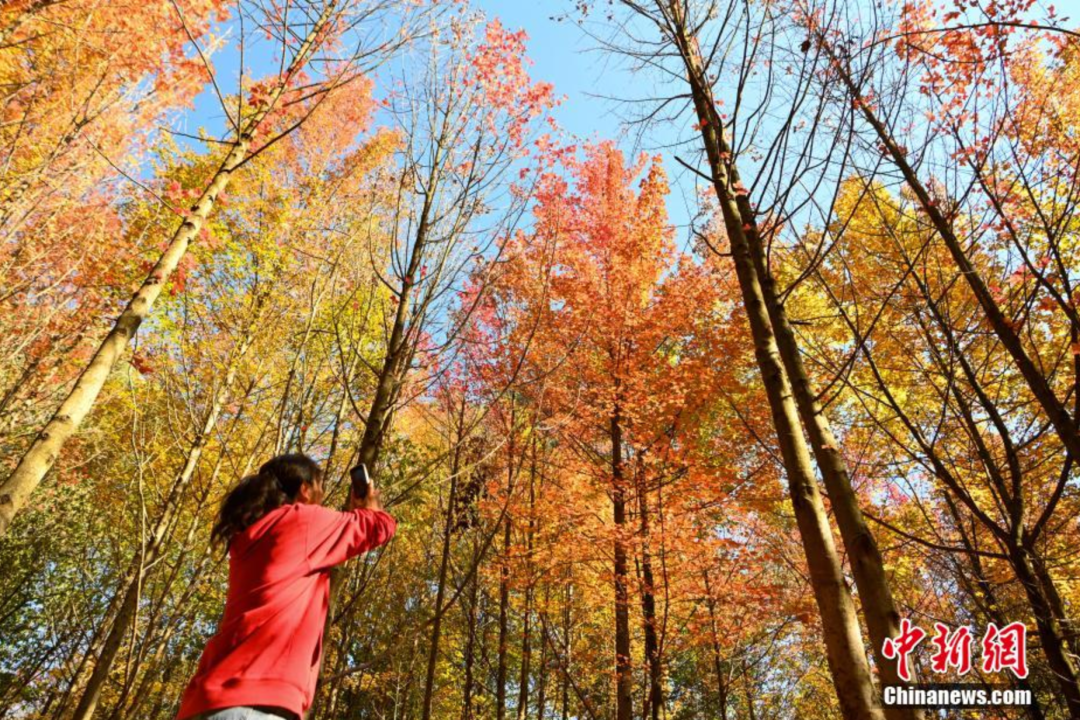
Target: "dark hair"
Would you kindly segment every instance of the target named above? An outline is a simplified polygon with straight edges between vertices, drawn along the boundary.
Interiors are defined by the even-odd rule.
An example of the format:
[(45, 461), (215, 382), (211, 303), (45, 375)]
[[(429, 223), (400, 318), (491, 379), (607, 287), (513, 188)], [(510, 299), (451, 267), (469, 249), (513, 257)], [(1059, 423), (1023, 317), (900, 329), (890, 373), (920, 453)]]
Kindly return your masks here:
[(317, 463), (305, 454), (293, 453), (277, 456), (262, 465), (257, 473), (246, 477), (226, 495), (221, 504), (217, 519), (211, 533), (212, 542), (228, 545), (235, 534), (241, 532), (271, 511), (283, 505), (294, 502), (302, 485), (317, 484), (321, 479), (322, 473)]

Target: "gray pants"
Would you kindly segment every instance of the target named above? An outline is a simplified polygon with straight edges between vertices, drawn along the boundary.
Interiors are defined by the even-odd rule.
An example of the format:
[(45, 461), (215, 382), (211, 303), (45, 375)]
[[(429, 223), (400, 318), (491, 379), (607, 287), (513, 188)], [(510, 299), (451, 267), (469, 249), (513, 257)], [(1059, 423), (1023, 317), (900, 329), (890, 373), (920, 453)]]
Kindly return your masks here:
[(197, 716), (191, 720), (278, 720), (289, 715), (286, 711), (265, 712), (270, 708), (264, 709), (253, 707), (239, 706), (216, 710)]

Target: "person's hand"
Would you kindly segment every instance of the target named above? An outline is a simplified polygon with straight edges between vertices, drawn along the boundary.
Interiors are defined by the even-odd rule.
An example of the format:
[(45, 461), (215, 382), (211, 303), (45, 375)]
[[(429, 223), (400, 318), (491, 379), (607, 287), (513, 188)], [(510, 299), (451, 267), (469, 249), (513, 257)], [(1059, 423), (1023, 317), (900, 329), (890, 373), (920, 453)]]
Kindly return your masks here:
[(376, 487), (370, 485), (367, 495), (363, 498), (358, 498), (354, 493), (350, 493), (350, 509), (361, 508), (379, 511), (383, 510), (380, 497), (381, 493)]

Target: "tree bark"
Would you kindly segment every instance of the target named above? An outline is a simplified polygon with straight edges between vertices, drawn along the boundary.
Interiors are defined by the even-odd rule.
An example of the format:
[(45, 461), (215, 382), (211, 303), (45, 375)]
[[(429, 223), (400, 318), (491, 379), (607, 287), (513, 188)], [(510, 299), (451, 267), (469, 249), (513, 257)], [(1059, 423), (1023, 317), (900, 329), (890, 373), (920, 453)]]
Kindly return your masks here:
[(497, 720), (504, 720), (506, 712), (506, 687), (508, 663), (507, 653), (508, 645), (509, 576), (509, 566), (506, 558), (510, 547), (511, 537), (511, 521), (508, 515), (504, 522), (504, 535), (503, 539), (504, 559), (501, 568), (499, 591), (499, 626), (498, 659), (496, 678), (496, 714)]
[[(964, 527), (962, 518), (955, 503), (947, 492), (942, 492), (946, 506), (958, 532), (961, 543), (967, 551), (966, 555), (976, 587), (972, 586), (962, 570), (957, 569), (957, 575), (961, 585), (967, 593), (972, 602), (983, 614), (987, 620), (1003, 627), (1009, 623), (1000, 611), (995, 589), (988, 579), (980, 556), (974, 552), (974, 547)], [(1029, 678), (1015, 679), (1016, 686), (1031, 693), (1032, 703), (1025, 709), (1030, 720), (1045, 720), (1041, 704), (1031, 684)]]
[(755, 354), (767, 395), (789, 486), (789, 490), (810, 573), (811, 584), (822, 621), (827, 656), (842, 715), (846, 718), (884, 718), (883, 710), (878, 706), (852, 598), (844, 578), (829, 524), (818, 489), (792, 391), (780, 356), (775, 334), (744, 228), (754, 219), (744, 195), (738, 195), (741, 186), (733, 164), (729, 166), (730, 151), (721, 136), (722, 120), (718, 115), (695, 37), (690, 34), (679, 1), (658, 2), (671, 27), (674, 41), (685, 66), (716, 195), (719, 202), (746, 311), (754, 341)]
[(649, 681), (643, 711), (643, 717), (649, 717), (653, 720), (659, 720), (663, 704), (662, 681), (662, 671), (656, 620), (655, 586), (650, 547), (650, 524), (648, 497), (643, 472), (639, 472), (637, 480), (640, 532), (642, 540), (641, 561), (642, 580), (641, 595), (644, 641), (644, 652)]
[(537, 705), (537, 720), (545, 720), (546, 710), (546, 692), (547, 684), (548, 658), (548, 648), (547, 643), (541, 643), (541, 652), (539, 665), (540, 671), (538, 682)]
[(1075, 622), (1068, 614), (1062, 597), (1055, 581), (1041, 556), (1033, 552), (1029, 555), (1033, 572), (1038, 579), (1043, 593), (1052, 612), (1052, 616), (1059, 625), (1066, 639), (1072, 656), (1080, 658), (1080, 639), (1073, 629)]
[(564, 671), (562, 675), (561, 694), (561, 720), (569, 720), (569, 699), (570, 689), (569, 674), (572, 670), (571, 611), (571, 602), (573, 594), (573, 586), (571, 582), (567, 582), (565, 600), (563, 610), (563, 627), (564, 631), (563, 644)]
[[(364, 425), (364, 431), (357, 453), (357, 463), (364, 463), (371, 473), (375, 475), (386, 435), (391, 425), (394, 406), (398, 399), (418, 335), (409, 323), (411, 306), (417, 278), (428, 242), (432, 209), (432, 195), (435, 191), (435, 172), (433, 168), (429, 181), (415, 239), (411, 249), (408, 269), (403, 281), (385, 354), (378, 375), (375, 389)], [(329, 637), (340, 597), (344, 567), (331, 568), (329, 605), (323, 632), (323, 637)], [(316, 691), (317, 698), (322, 685), (324, 674), (321, 669)]]
[(523, 620), (521, 665), (519, 679), (519, 692), (516, 716), (516, 720), (527, 720), (530, 689), (531, 655), (531, 620), (534, 588), (533, 583), (532, 551), (535, 528), (536, 460), (536, 441), (537, 433), (533, 432), (531, 438), (531, 459), (529, 493), (529, 517), (526, 533), (526, 541), (528, 576), (528, 583), (525, 590), (525, 607)]
[(1009, 548), (1010, 561), (1027, 597), (1033, 613), (1043, 652), (1052, 673), (1056, 679), (1071, 718), (1080, 718), (1080, 679), (1059, 622), (1054, 615), (1033, 569), (1029, 554), (1022, 547), (1014, 546)]
[[(1072, 713), (1080, 712), (1080, 687), (1077, 668), (1060, 621), (1059, 607), (1054, 605), (1052, 594), (1057, 594), (1051, 579), (1041, 577), (1036, 569), (1037, 558), (1026, 549), (1025, 518), (1027, 514), (1022, 484), (1023, 474), (1008, 427), (993, 401), (982, 386), (975, 371), (959, 346), (948, 323), (941, 313), (928, 287), (916, 274), (915, 280), (941, 332), (950, 356), (944, 357), (934, 344), (936, 340), (930, 329), (919, 318), (919, 323), (932, 351), (933, 358), (943, 373), (948, 373), (954, 358), (1000, 437), (1007, 459), (1011, 483), (1005, 476), (983, 438), (973, 409), (954, 383), (950, 383), (958, 415), (964, 419), (968, 432), (990, 481), (1005, 509), (1005, 526), (989, 524), (981, 516), (979, 520), (1007, 547), (1009, 563), (1023, 587), (1034, 617), (1045, 655)], [(947, 504), (959, 526), (959, 516), (947, 490), (946, 497)], [(1051, 593), (1047, 593), (1046, 580), (1050, 580)]]
[(519, 677), (519, 688), (516, 713), (516, 720), (527, 720), (530, 689), (531, 657), (531, 612), (532, 588), (526, 588), (525, 607), (523, 622), (521, 648), (521, 663)]
[(450, 467), (451, 480), (445, 517), (444, 532), (439, 570), (435, 605), (436, 611), (432, 624), (430, 644), (428, 656), (422, 708), (422, 720), (430, 720), (435, 681), (435, 677), (440, 639), (446, 581), (449, 566), (455, 502), (457, 493), (465, 404), (463, 397), (457, 427), (457, 437)]
[[(115, 707), (109, 716), (109, 720), (117, 720), (134, 715), (146, 698), (149, 685), (153, 682), (157, 669), (169, 648), (169, 642), (178, 628), (174, 621), (157, 641), (155, 650), (148, 667), (144, 671), (140, 680), (133, 692), (126, 686), (118, 699)], [(177, 604), (177, 608), (185, 608), (204, 577), (203, 573), (207, 564), (211, 557), (209, 545), (200, 560), (196, 565), (193, 575)], [(131, 706), (124, 710), (128, 697), (132, 697)]]
[(622, 456), (622, 431), (620, 409), (617, 403), (610, 420), (610, 433), (612, 457), (612, 499), (615, 530), (614, 548), (615, 632), (616, 706), (616, 720), (633, 720), (633, 685), (629, 620), (628, 569), (628, 556), (623, 535), (626, 527), (626, 487)]
[[(496, 720), (504, 720), (506, 711), (506, 696), (508, 633), (509, 588), (509, 552), (511, 545), (511, 517), (507, 513), (504, 523), (503, 548), (503, 558), (500, 572), (499, 595), (499, 616), (498, 661), (496, 675)], [(507, 492), (511, 493), (513, 485), (514, 439), (514, 406), (511, 411), (510, 433), (508, 445), (508, 475)]]
[(464, 673), (462, 720), (474, 720), (473, 698), (474, 684), (474, 667), (477, 637), (477, 608), (479, 584), (479, 573), (474, 573), (471, 581), (468, 609), (466, 618), (468, 635), (464, 655)]
[[(883, 683), (896, 686), (908, 684), (899, 677), (896, 662), (884, 657), (884, 640), (898, 636), (900, 619), (877, 543), (866, 522), (846, 464), (828, 418), (819, 402), (803, 363), (797, 340), (784, 308), (777, 296), (774, 279), (766, 266), (765, 253), (756, 221), (752, 219), (747, 222), (746, 236), (776, 337), (777, 346), (792, 387), (801, 421), (807, 432), (816, 462), (821, 474), (852, 571), (872, 644), (877, 669)], [(914, 720), (925, 715), (920, 708), (885, 707), (884, 712), (888, 720)], [(742, 218), (754, 218), (746, 198), (739, 201)], [(733, 180), (738, 183), (738, 176), (733, 167)]]
[(752, 691), (749, 674), (745, 659), (745, 656), (742, 661), (743, 678), (746, 689), (746, 701), (749, 720), (756, 720), (756, 716), (754, 702), (754, 694)]
[(709, 577), (708, 568), (703, 571), (704, 584), (707, 596), (706, 603), (710, 621), (711, 642), (713, 653), (713, 668), (717, 678), (717, 696), (722, 720), (727, 720), (728, 716), (727, 709), (729, 691), (726, 677), (723, 669), (724, 665), (719, 642), (719, 634), (716, 621), (715, 600), (712, 593)]

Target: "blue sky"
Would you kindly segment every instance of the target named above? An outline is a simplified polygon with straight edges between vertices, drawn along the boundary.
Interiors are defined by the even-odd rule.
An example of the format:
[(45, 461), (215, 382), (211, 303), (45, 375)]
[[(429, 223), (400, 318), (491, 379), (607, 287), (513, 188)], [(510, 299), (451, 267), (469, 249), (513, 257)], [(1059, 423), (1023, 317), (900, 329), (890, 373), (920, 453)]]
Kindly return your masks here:
[[(657, 88), (654, 76), (631, 73), (625, 60), (597, 50), (596, 43), (571, 21), (556, 22), (551, 16), (572, 11), (572, 3), (566, 0), (474, 0), (474, 6), (483, 9), (488, 16), (498, 16), (508, 29), (524, 29), (529, 37), (528, 45), (533, 77), (553, 83), (557, 93), (566, 96), (566, 100), (557, 110), (557, 119), (567, 131), (585, 140), (614, 139), (627, 154), (641, 151), (662, 153), (672, 190), (667, 202), (672, 223), (683, 227), (693, 215), (687, 204), (693, 197), (694, 180), (675, 160), (668, 146), (688, 136), (689, 127), (676, 127), (669, 123), (655, 123), (641, 138), (636, 129), (624, 127), (624, 120), (639, 110), (633, 106), (606, 99), (610, 97), (629, 98), (665, 94), (672, 88)], [(686, 232), (683, 228), (680, 233), (680, 247), (684, 244)], [(679, 154), (689, 161), (690, 152), (683, 149)]]
[[(630, 73), (624, 59), (593, 49), (597, 45), (575, 23), (565, 20), (559, 23), (551, 17), (572, 9), (570, 0), (473, 0), (472, 5), (484, 11), (488, 17), (499, 17), (509, 30), (524, 29), (528, 35), (528, 52), (533, 64), (530, 70), (534, 78), (551, 82), (557, 94), (567, 96), (561, 106), (556, 109), (557, 120), (565, 130), (583, 141), (613, 139), (628, 155), (643, 151), (650, 153), (661, 152), (672, 188), (668, 203), (671, 222), (681, 227), (679, 246), (685, 248), (686, 236), (685, 226), (692, 214), (689, 204), (693, 197), (693, 178), (679, 166), (666, 146), (689, 135), (688, 128), (666, 123), (656, 123), (643, 135), (635, 129), (625, 127), (624, 120), (640, 108), (597, 96), (629, 98), (670, 92), (671, 88), (656, 88), (653, 78)], [(223, 115), (210, 85), (197, 99), (194, 111), (185, 113), (172, 124), (175, 130), (194, 134), (200, 126), (220, 137), (223, 132)], [(235, 43), (229, 42), (211, 57), (223, 93), (235, 92), (239, 64)], [(249, 50), (246, 63), (256, 76), (270, 70), (253, 45)], [(218, 27), (218, 32), (235, 41), (236, 28)]]

